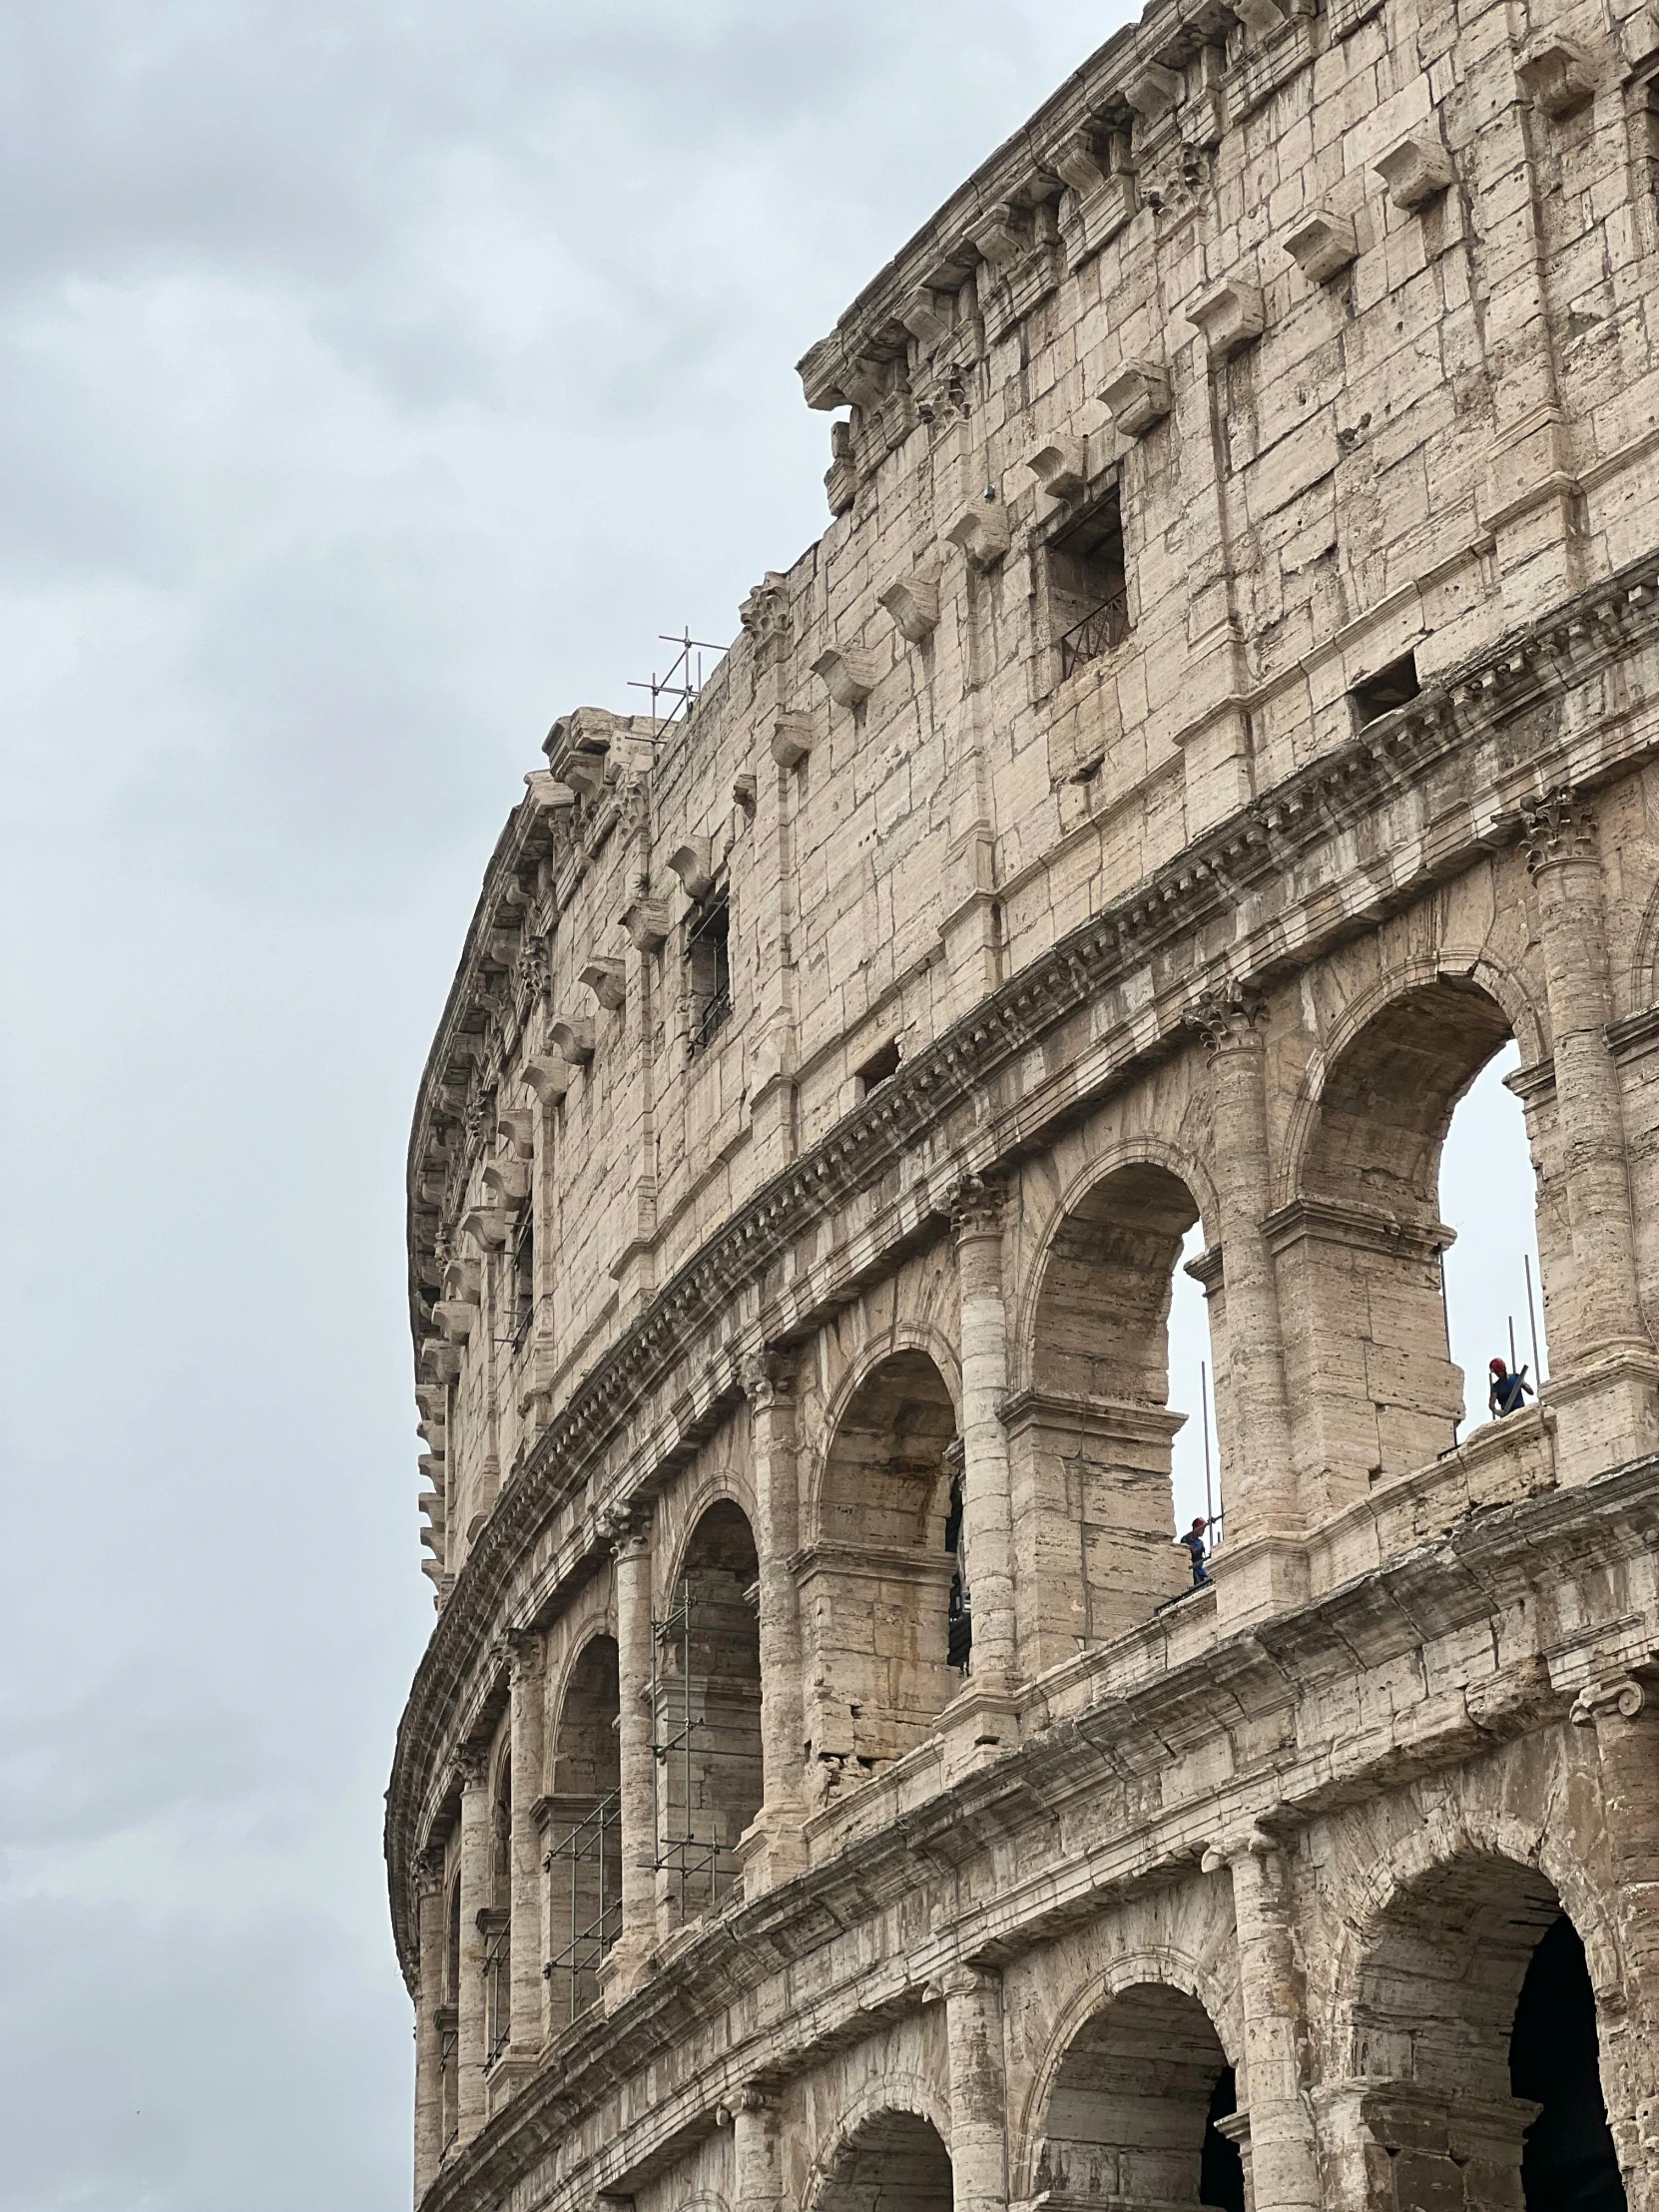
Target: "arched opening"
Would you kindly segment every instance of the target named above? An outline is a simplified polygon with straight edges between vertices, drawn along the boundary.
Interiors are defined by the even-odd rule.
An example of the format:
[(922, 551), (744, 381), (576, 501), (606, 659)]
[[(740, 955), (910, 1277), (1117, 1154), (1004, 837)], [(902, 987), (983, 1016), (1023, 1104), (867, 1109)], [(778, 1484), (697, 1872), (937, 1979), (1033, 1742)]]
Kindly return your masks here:
[(1114, 2211), (1205, 2205), (1246, 2212), (1241, 2153), (1226, 2126), (1237, 2111), (1234, 2075), (1212, 2022), (1197, 1998), (1169, 1985), (1144, 1983), (1123, 1991), (1094, 2013), (1071, 2041), (1054, 2079), (1039, 2152), (1036, 2187), (1068, 2205), (1111, 2205)]
[(1439, 1869), (1396, 1900), (1364, 1965), (1356, 1998), (1355, 2041), (1375, 2200), (1388, 2212), (1441, 2202), (1553, 2212), (1624, 2212), (1625, 2197), (1601, 2091), (1595, 2001), (1581, 1941), (1544, 1876), (1503, 1859), (1470, 1858)]
[(443, 1996), (437, 2020), (440, 2085), (440, 2138), (442, 2150), (446, 2152), (458, 2133), (459, 2116), (458, 2107), (459, 1998), (461, 1969), (461, 1934), (460, 1881), (458, 1871), (450, 1880), (446, 1901)]
[(931, 2123), (910, 2112), (887, 2110), (865, 2119), (847, 2140), (832, 2163), (816, 2201), (815, 2212), (951, 2212), (953, 2200), (952, 2171), (948, 2152)]
[(485, 2068), (491, 2068), (508, 2047), (511, 2036), (511, 1863), (513, 1807), (511, 1758), (505, 1752), (499, 1762), (491, 1803), (490, 1851), (491, 1855), (490, 1905), (480, 1917), (485, 1990)]
[(706, 1511), (694, 1531), (667, 1616), (654, 1623), (652, 1700), (656, 1789), (656, 1861), (660, 1906), (671, 1926), (705, 1911), (729, 1893), (738, 1870), (737, 1843), (763, 1804), (763, 1783), (757, 1551), (749, 1520), (735, 1502), (723, 1501)]
[(599, 1965), (621, 1933), (620, 1716), (619, 1656), (615, 1638), (600, 1634), (587, 1643), (568, 1679), (554, 1735), (548, 1798), (543, 1808), (549, 1845), (543, 1864), (548, 1880), (550, 2009), (554, 2023), (574, 2018), (599, 1996)]
[(1463, 1436), (1492, 1417), (1489, 1401), (1489, 1360), (1498, 1355), (1535, 1389), (1547, 1375), (1547, 1337), (1541, 1293), (1536, 1193), (1523, 1107), (1505, 1083), (1520, 1063), (1519, 1046), (1512, 1041), (1487, 1062), (1453, 1110), (1440, 1161), (1440, 1210), (1456, 1237), (1443, 1259), (1450, 1358), (1464, 1375)]
[[(1035, 1672), (1129, 1631), (1191, 1582), (1191, 1571), (1175, 1547), (1171, 1446), (1188, 1416), (1170, 1407), (1170, 1317), (1178, 1264), (1200, 1211), (1186, 1184), (1162, 1166), (1136, 1162), (1109, 1173), (1070, 1210), (1049, 1241), (1033, 1318), (1030, 1389), (1009, 1405), (1008, 1420), (1022, 1581), (1029, 1597), (1022, 1626), (1022, 1664)], [(1195, 1412), (1199, 1380), (1196, 1361), (1189, 1379)]]
[[(1451, 1354), (1441, 1261), (1455, 1234), (1441, 1216), (1439, 1170), (1452, 1113), (1488, 1062), (1511, 1040), (1508, 1016), (1472, 981), (1442, 977), (1391, 1001), (1349, 1044), (1329, 1069), (1301, 1163), (1299, 1196), (1274, 1223), (1284, 1289), (1289, 1388), (1306, 1486), (1325, 1509), (1340, 1509), (1382, 1479), (1429, 1464), (1451, 1447), (1464, 1414), (1464, 1376)], [(1476, 1322), (1478, 1342), (1491, 1332)]]
[(863, 1780), (920, 1742), (960, 1681), (966, 1641), (965, 1590), (957, 1550), (961, 1513), (953, 1508), (951, 1454), (957, 1415), (939, 1369), (923, 1353), (906, 1350), (885, 1360), (864, 1380), (841, 1414), (826, 1461), (819, 1501), (817, 1538), (800, 1567), (804, 1618), (812, 1625), (813, 1661), (806, 1702), (808, 1760), (822, 1791)]

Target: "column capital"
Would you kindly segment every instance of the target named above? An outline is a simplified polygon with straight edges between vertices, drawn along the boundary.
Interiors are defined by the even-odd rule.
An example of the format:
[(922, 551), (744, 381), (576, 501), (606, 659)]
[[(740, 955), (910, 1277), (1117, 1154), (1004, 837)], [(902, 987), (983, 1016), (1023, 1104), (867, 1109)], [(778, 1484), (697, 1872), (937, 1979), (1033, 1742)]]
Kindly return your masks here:
[(601, 1544), (616, 1556), (641, 1550), (649, 1543), (653, 1512), (652, 1502), (647, 1499), (635, 1499), (614, 1504), (603, 1509), (596, 1517), (596, 1526)]
[(545, 1655), (545, 1640), (540, 1631), (522, 1627), (507, 1630), (503, 1639), (507, 1652), (510, 1679), (515, 1683), (533, 1680), (541, 1676)]
[(455, 1776), (463, 1793), (482, 1788), (487, 1778), (489, 1759), (489, 1748), (476, 1745), (465, 1745), (456, 1753), (454, 1764)]
[(444, 1870), (445, 1854), (442, 1846), (434, 1845), (420, 1853), (413, 1863), (413, 1877), (417, 1897), (426, 1898), (435, 1895), (441, 1888)]
[(717, 2126), (731, 2126), (739, 2115), (773, 2115), (781, 2110), (782, 2100), (778, 2090), (751, 2082), (737, 2089), (716, 2108)]
[(923, 1989), (923, 2002), (947, 2002), (951, 1999), (972, 1996), (995, 1997), (1000, 1995), (1002, 1977), (999, 1968), (986, 1964), (959, 1962), (945, 1968), (928, 1980)]
[(771, 1411), (782, 1404), (792, 1403), (799, 1372), (799, 1361), (793, 1350), (765, 1346), (744, 1356), (740, 1363), (740, 1385), (753, 1412)]
[(1007, 1199), (1007, 1188), (998, 1177), (969, 1173), (955, 1183), (947, 1195), (947, 1209), (958, 1243), (981, 1238), (1000, 1238)]
[(1647, 1701), (1645, 1688), (1631, 1673), (1614, 1673), (1586, 1684), (1577, 1694), (1570, 1711), (1570, 1720), (1574, 1726), (1587, 1727), (1615, 1718), (1630, 1722), (1641, 1716)]
[(1202, 990), (1184, 1015), (1186, 1025), (1197, 1030), (1212, 1058), (1228, 1051), (1261, 1047), (1267, 1004), (1260, 993), (1240, 983), (1229, 983)]
[(1521, 839), (1525, 849), (1529, 874), (1535, 877), (1549, 867), (1568, 863), (1593, 861), (1597, 855), (1597, 830), (1593, 807), (1564, 784), (1522, 808)]

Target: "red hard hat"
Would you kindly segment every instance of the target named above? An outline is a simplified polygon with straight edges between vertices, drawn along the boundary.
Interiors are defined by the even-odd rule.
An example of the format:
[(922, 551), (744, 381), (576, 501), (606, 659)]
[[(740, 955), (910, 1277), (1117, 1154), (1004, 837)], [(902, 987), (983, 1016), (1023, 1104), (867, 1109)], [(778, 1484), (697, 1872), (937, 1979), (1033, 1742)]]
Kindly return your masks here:
[(1495, 1357), (1489, 1363), (1489, 1368), (1491, 1372), (1500, 1374), (1506, 1372), (1505, 1362), (1501, 1358)]

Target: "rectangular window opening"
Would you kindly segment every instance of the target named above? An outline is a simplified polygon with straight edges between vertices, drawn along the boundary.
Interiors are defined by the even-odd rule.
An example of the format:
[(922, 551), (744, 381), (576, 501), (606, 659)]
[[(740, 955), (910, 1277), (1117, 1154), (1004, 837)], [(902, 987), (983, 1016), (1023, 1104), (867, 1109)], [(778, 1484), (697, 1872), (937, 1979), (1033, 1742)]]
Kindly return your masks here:
[(1353, 688), (1350, 693), (1359, 723), (1363, 726), (1406, 704), (1419, 695), (1420, 687), (1413, 653), (1407, 653)]
[(512, 1267), (513, 1277), (512, 1341), (515, 1352), (522, 1349), (531, 1331), (535, 1309), (535, 1265), (532, 1202), (526, 1202), (514, 1234)]
[(730, 908), (727, 891), (721, 890), (706, 898), (687, 922), (684, 951), (690, 994), (690, 1019), (689, 1053), (693, 1058), (703, 1051), (726, 1021), (732, 1010), (729, 952)]
[(1048, 543), (1047, 568), (1051, 633), (1058, 650), (1062, 681), (1086, 664), (1112, 651), (1128, 637), (1130, 626), (1126, 568), (1119, 493), (1116, 485)]
[(899, 1043), (894, 1038), (855, 1070), (859, 1100), (868, 1097), (870, 1093), (897, 1073), (900, 1063)]

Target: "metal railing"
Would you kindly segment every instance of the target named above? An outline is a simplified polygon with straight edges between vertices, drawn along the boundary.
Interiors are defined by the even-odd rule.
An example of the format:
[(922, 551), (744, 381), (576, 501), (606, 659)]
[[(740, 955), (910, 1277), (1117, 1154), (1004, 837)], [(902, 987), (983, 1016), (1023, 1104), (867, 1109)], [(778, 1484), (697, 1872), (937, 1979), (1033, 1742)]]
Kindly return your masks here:
[(459, 2034), (457, 2013), (453, 2006), (446, 2006), (439, 2009), (438, 2064), (441, 2107), (441, 2151), (446, 2152), (456, 2139), (459, 2124), (457, 2070)]
[(486, 2070), (494, 2065), (509, 2044), (511, 2032), (510, 1914), (492, 1910), (478, 1916), (485, 1939), (482, 1967), (485, 1983)]
[(1060, 672), (1062, 682), (1080, 667), (1114, 649), (1126, 639), (1130, 630), (1127, 587), (1093, 609), (1059, 638)]
[(568, 1976), (568, 2015), (573, 2021), (598, 1992), (592, 1978), (621, 1934), (621, 1830), (620, 1793), (611, 1793), (547, 1852), (543, 1869), (562, 1887), (561, 1866), (569, 1869), (569, 1939), (547, 1962), (543, 1971), (549, 1978), (561, 1972)]
[(708, 998), (692, 1025), (688, 1046), (689, 1057), (695, 1057), (705, 1050), (714, 1036), (731, 1015), (733, 1003), (729, 989), (715, 992)]

